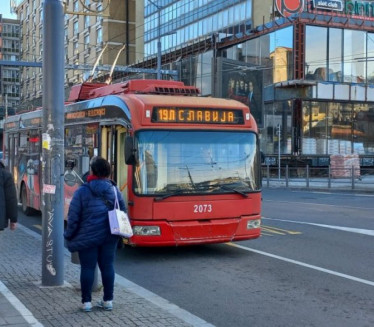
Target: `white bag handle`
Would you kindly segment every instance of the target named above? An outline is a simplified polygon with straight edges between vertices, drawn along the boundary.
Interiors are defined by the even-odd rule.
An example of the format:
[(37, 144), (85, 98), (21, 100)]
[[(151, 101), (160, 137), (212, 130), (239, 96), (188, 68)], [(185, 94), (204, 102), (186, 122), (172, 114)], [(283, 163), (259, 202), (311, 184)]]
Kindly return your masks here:
[(115, 200), (114, 209), (119, 209), (119, 204), (117, 194), (116, 188), (113, 184), (113, 188), (115, 196)]

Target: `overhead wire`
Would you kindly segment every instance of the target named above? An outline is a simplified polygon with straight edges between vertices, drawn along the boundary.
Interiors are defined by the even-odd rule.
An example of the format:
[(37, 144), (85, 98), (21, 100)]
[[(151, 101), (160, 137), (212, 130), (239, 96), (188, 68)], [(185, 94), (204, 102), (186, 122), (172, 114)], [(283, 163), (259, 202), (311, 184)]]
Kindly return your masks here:
[[(318, 66), (316, 65), (320, 64), (324, 65), (325, 61), (323, 58), (319, 60), (309, 61), (308, 65)], [(124, 36), (126, 32), (122, 32), (115, 35), (111, 37), (108, 41), (108, 43), (119, 37)], [(154, 15), (153, 22), (158, 19), (157, 11), (162, 11), (163, 7), (164, 8), (168, 6), (164, 6), (149, 15), (150, 16)], [(131, 28), (130, 28), (129, 32), (133, 32), (138, 28), (144, 27), (146, 24), (145, 20), (144, 23)], [(129, 41), (135, 43), (138, 38), (144, 38), (145, 34), (142, 34)], [(187, 6), (193, 2), (193, 0), (187, 2), (180, 5), (177, 9), (187, 5)], [(231, 69), (227, 69), (223, 70), (224, 74), (226, 72), (234, 71), (238, 68), (234, 67)], [(37, 38), (36, 34), (27, 33), (25, 34), (33, 38)], [(348, 60), (344, 60), (344, 63), (355, 62), (354, 58)], [(264, 70), (273, 69), (270, 67), (265, 67), (261, 68), (256, 69), (258, 70)], [(98, 46), (95, 44), (89, 44), (88, 47), (92, 49)], [(67, 62), (69, 62), (75, 58), (75, 55), (71, 56), (72, 57), (67, 58)], [(277, 68), (284, 68), (288, 66), (287, 64), (283, 65), (277, 65)], [(27, 56), (41, 57), (37, 56), (36, 54), (28, 53)], [(164, 19), (166, 14), (160, 12), (161, 17)], [(194, 13), (193, 12), (186, 16), (186, 18), (191, 17)], [(200, 62), (201, 65), (211, 65), (208, 63)], [(205, 76), (210, 75), (207, 73), (203, 73), (199, 76)], [(85, 43), (76, 41), (80, 45), (85, 45)], [(67, 46), (71, 45), (71, 41), (67, 41)], [(107, 50), (110, 51), (117, 51), (115, 48)], [(146, 54), (143, 52), (134, 52), (140, 54)], [(219, 2), (221, 3), (216, 3), (217, 6), (223, 2)], [(43, 36), (38, 35), (39, 39)], [(337, 58), (337, 62), (339, 63), (339, 58)], [(364, 51), (361, 55), (365, 55)], [(91, 61), (95, 59), (90, 58)], [(90, 64), (90, 61), (87, 63)], [(154, 28), (158, 28), (157, 26)]]
[[(109, 39), (105, 42), (109, 43), (117, 39), (122, 36), (126, 36), (126, 32), (122, 32), (114, 35)], [(36, 36), (32, 31), (28, 29), (28, 31), (26, 34), (22, 34), (24, 35), (28, 38), (35, 38), (33, 39), (39, 38), (39, 42), (42, 38), (42, 36)], [(136, 28), (140, 28), (145, 26), (145, 22), (129, 29), (130, 33), (136, 30)], [(144, 37), (144, 34), (143, 34), (128, 41), (133, 43), (137, 41), (136, 40)], [(90, 44), (90, 48), (96, 48), (97, 46), (96, 44), (92, 44), (91, 46)], [(79, 42), (76, 44), (81, 45), (85, 45), (85, 43), (84, 42), (80, 42), (76, 41)], [(115, 49), (108, 49), (108, 51), (118, 51)], [(72, 57), (68, 58), (68, 60), (70, 60), (74, 58), (74, 54)], [(189, 0), (188, 3), (191, 3), (195, 0)], [(135, 52), (141, 54), (146, 54), (143, 52)], [(71, 44), (72, 41), (68, 41), (67, 43), (69, 46), (69, 42)], [(182, 7), (182, 5), (181, 4), (177, 9)], [(102, 16), (101, 15), (97, 16), (102, 18)], [(70, 21), (71, 18), (66, 19)], [(71, 14), (64, 14), (67, 15), (73, 15)], [(38, 55), (34, 54), (34, 55), (39, 57)], [(92, 25), (91, 26), (91, 27), (95, 25), (96, 24)], [(184, 4), (183, 4), (184, 7), (186, 5)]]
[[(112, 39), (109, 39), (108, 42), (109, 43), (113, 40), (121, 36), (125, 35), (125, 31), (124, 33), (120, 33), (116, 35), (113, 36)], [(137, 25), (133, 28), (129, 30), (131, 32), (140, 27), (145, 26), (146, 23), (144, 22), (143, 24)], [(177, 9), (182, 8), (180, 7), (185, 6), (193, 2), (193, 0), (191, 0), (186, 3), (181, 4), (180, 6), (175, 9)], [(144, 33), (143, 35), (141, 35), (132, 40), (132, 42), (134, 42), (139, 38), (140, 38), (144, 37)], [(68, 62), (74, 58), (75, 56), (74, 54), (72, 57), (68, 58)], [(96, 44), (93, 44), (88, 47), (92, 48), (96, 47)], [(83, 42), (78, 42), (79, 45), (86, 44)], [(118, 51), (115, 49), (110, 49), (107, 51)], [(33, 33), (32, 35), (28, 35), (34, 38), (36, 37)], [(134, 52), (136, 53), (140, 53), (144, 55), (144, 52)], [(154, 16), (156, 17), (152, 20), (156, 20), (157, 19), (157, 15)], [(219, 3), (215, 5), (219, 5), (221, 3)], [(164, 8), (162, 8), (158, 10), (162, 10)], [(362, 53), (362, 55), (365, 55), (365, 53)], [(150, 14), (153, 15), (154, 13)], [(193, 13), (190, 14), (193, 15)], [(164, 14), (163, 14), (164, 16), (166, 15)], [(69, 41), (68, 44), (69, 46)]]
[[(122, 32), (115, 35), (110, 39), (107, 42), (109, 43), (114, 40), (117, 39), (122, 36), (126, 35), (126, 32)], [(188, 0), (190, 1), (181, 4), (175, 8), (173, 9), (177, 10), (194, 2), (194, 0)], [(134, 27), (129, 29), (129, 32), (133, 32), (136, 28), (144, 27), (146, 24), (146, 22), (142, 23), (144, 24), (137, 25)], [(130, 42), (134, 43), (137, 39), (142, 38), (144, 38), (144, 34), (143, 34), (136, 37), (129, 41)], [(192, 12), (185, 16), (186, 19), (193, 17), (194, 13)], [(218, 6), (226, 2), (223, 0), (221, 2), (217, 3), (216, 3), (212, 6)], [(37, 37), (30, 32), (26, 34), (26, 36), (33, 37)], [(143, 55), (146, 53), (137, 51), (135, 53), (141, 54)], [(83, 45), (86, 43), (82, 42), (78, 42), (78, 45)], [(95, 46), (97, 45), (93, 44), (89, 46), (92, 48), (97, 47)], [(74, 55), (68, 58), (69, 61), (73, 59)], [(118, 51), (115, 49), (108, 49), (108, 51)], [(157, 20), (157, 14), (153, 20), (153, 21)], [(166, 16), (165, 12), (164, 14), (163, 12), (162, 16)], [(209, 9), (205, 8), (204, 11), (208, 10)], [(163, 8), (159, 9), (162, 10)], [(40, 35), (39, 38), (41, 38)]]

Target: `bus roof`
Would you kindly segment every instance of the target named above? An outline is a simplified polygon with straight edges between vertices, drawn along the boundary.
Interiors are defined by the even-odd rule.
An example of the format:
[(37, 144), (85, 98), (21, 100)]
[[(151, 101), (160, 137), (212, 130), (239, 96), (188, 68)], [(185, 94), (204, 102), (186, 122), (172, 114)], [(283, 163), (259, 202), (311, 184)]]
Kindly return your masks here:
[(177, 81), (161, 80), (145, 79), (143, 80), (131, 80), (120, 83), (108, 85), (104, 83), (83, 83), (72, 87), (68, 101), (71, 102), (76, 102), (101, 97), (108, 95), (129, 94), (135, 93), (140, 94), (152, 94), (194, 96), (199, 95), (200, 93), (199, 89), (193, 86), (186, 86), (183, 82)]
[[(85, 83), (73, 87), (69, 98), (70, 102), (65, 104), (65, 124), (94, 122), (107, 123), (115, 122), (122, 125), (131, 126), (136, 129), (144, 127), (163, 128), (173, 122), (177, 123), (181, 127), (191, 128), (199, 126), (195, 124), (209, 123), (208, 128), (213, 128), (219, 124), (221, 128), (230, 128), (234, 125), (238, 128), (256, 128), (256, 124), (250, 113), (249, 107), (237, 100), (197, 96), (199, 92), (197, 88), (190, 86), (185, 86), (183, 82), (156, 80), (131, 80), (124, 83), (109, 85), (102, 83)], [(6, 128), (10, 130), (42, 127), (42, 110), (36, 111), (10, 117), (6, 121)], [(208, 121), (204, 119), (197, 120), (191, 119), (162, 120), (154, 118), (155, 112), (162, 112), (172, 115), (196, 115), (209, 116), (209, 112), (213, 115), (235, 115), (238, 111), (242, 112), (239, 120), (234, 119), (236, 123), (213, 120)]]

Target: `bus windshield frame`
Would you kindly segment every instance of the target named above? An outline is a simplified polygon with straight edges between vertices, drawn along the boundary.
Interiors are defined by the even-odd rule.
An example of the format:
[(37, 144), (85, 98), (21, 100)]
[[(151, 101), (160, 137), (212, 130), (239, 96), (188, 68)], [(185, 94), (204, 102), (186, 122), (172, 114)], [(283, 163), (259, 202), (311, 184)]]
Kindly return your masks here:
[(171, 196), (188, 195), (204, 195), (238, 193), (247, 198), (248, 193), (261, 191), (260, 163), (260, 155), (257, 136), (256, 132), (250, 131), (181, 130), (141, 130), (136, 133), (135, 137), (138, 154), (137, 161), (133, 171), (134, 176), (133, 191), (137, 196), (155, 196), (159, 201)]

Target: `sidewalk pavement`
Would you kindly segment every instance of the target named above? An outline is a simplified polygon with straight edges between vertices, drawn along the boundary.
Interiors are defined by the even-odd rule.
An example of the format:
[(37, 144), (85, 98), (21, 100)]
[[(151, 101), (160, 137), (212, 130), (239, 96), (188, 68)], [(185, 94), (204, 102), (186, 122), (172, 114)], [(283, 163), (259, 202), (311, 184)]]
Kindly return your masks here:
[[(113, 311), (105, 311), (97, 307), (91, 312), (87, 313), (80, 311), (80, 292), (79, 277), (80, 269), (79, 265), (71, 263), (71, 254), (66, 250), (64, 256), (64, 285), (59, 287), (45, 287), (41, 285), (42, 239), (40, 235), (19, 224), (15, 232), (8, 229), (0, 232), (0, 326), (23, 327), (49, 327), (80, 326), (84, 327), (137, 326), (182, 327), (186, 326), (212, 327), (212, 325), (145, 289), (116, 274)], [(102, 291), (93, 292), (93, 305), (102, 298)]]

